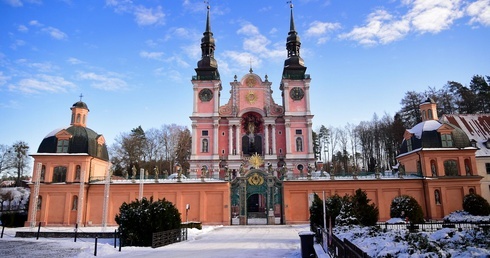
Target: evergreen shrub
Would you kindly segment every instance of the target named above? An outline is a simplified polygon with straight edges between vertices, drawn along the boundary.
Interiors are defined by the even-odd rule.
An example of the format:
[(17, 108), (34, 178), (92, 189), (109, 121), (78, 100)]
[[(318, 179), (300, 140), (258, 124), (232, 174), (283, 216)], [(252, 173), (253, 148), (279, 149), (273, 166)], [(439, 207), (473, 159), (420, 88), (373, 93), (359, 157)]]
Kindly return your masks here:
[(463, 208), (464, 210), (472, 215), (477, 216), (486, 216), (490, 215), (490, 205), (488, 201), (481, 196), (473, 193), (474, 194), (469, 194), (464, 196), (463, 203)]
[(418, 203), (415, 198), (407, 195), (400, 195), (402, 196), (395, 197), (392, 201), (390, 208), (390, 218), (402, 218), (404, 219), (408, 217), (409, 221), (413, 223), (424, 223), (424, 216), (422, 208)]
[(152, 246), (152, 234), (155, 233), (175, 229), (179, 229), (181, 225), (181, 215), (176, 207), (170, 202), (165, 199), (161, 200), (160, 199), (154, 202), (151, 196), (149, 200), (145, 197), (140, 200), (136, 200), (130, 203), (123, 203), (120, 208), (120, 213), (115, 218), (116, 223), (119, 225), (119, 231), (122, 235), (122, 240), (125, 245), (136, 246)]

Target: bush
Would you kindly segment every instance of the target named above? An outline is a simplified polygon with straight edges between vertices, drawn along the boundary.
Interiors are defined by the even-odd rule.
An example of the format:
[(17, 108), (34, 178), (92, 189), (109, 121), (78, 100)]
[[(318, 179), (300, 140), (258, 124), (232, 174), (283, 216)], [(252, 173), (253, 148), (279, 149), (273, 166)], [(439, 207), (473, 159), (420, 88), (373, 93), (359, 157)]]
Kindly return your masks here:
[(313, 232), (314, 226), (313, 228), (314, 225), (319, 226), (323, 226), (323, 202), (317, 194), (315, 192), (314, 197), (314, 199), (310, 208), (310, 216), (309, 221), (310, 219), (310, 228)]
[(149, 200), (144, 197), (141, 201), (136, 200), (128, 204), (127, 203), (123, 203), (120, 208), (120, 214), (116, 215), (115, 220), (119, 227), (119, 231), (122, 235), (122, 239), (125, 245), (138, 246), (152, 246), (152, 234), (158, 232), (180, 228), (181, 222), (181, 215), (172, 203), (164, 199), (153, 202), (153, 196)]
[(411, 223), (424, 223), (424, 216), (422, 208), (414, 198), (410, 196), (406, 195), (400, 195), (402, 196), (395, 197), (392, 201), (390, 208), (390, 214), (391, 218), (401, 218), (405, 219), (407, 216)]
[[(325, 199), (326, 207), (326, 212), (325, 216), (327, 221), (331, 220), (332, 226), (339, 225), (356, 225), (371, 226), (375, 225), (379, 217), (379, 211), (375, 204), (369, 204), (370, 200), (365, 192), (358, 188), (354, 196), (346, 195), (342, 197), (336, 194), (330, 197)], [(321, 199), (315, 194), (313, 202), (310, 208), (310, 225), (323, 225), (323, 204)]]
[(351, 200), (353, 205), (353, 214), (357, 219), (360, 225), (367, 226), (375, 226), (379, 218), (379, 211), (374, 203), (370, 204), (369, 203), (371, 200), (367, 198), (367, 193), (361, 190), (362, 189), (357, 189), (354, 195)]
[(463, 208), (464, 210), (472, 215), (477, 216), (486, 216), (490, 215), (490, 205), (486, 199), (485, 199), (481, 196), (477, 194), (469, 194), (464, 196), (463, 203)]
[(24, 225), (27, 220), (27, 213), (25, 212), (3, 212), (0, 217), (1, 225), (7, 227), (24, 227)]

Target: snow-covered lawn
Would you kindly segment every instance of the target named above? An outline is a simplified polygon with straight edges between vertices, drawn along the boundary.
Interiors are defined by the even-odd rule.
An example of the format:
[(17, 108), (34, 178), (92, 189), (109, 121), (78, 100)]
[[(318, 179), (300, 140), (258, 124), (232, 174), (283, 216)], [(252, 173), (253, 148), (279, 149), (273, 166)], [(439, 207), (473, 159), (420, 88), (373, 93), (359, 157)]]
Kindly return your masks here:
[[(478, 257), (490, 257), (490, 230), (485, 231), (478, 228), (472, 229), (464, 229), (460, 231), (456, 228), (443, 228), (434, 232), (426, 232), (410, 233), (404, 226), (397, 229), (382, 230), (366, 227), (350, 226), (352, 227), (337, 227), (333, 231), (338, 238), (343, 239), (347, 239), (356, 245), (372, 257)], [(474, 216), (470, 216), (464, 213), (453, 213), (451, 219), (452, 222), (474, 222), (489, 221), (490, 217)], [(391, 223), (403, 223), (403, 220), (392, 219)]]
[[(189, 229), (188, 241), (178, 243), (154, 249), (150, 247), (123, 247), (121, 252), (113, 246), (113, 239), (98, 239), (97, 256), (110, 257), (239, 257), (301, 257), (299, 232), (309, 230), (309, 225), (286, 225), (262, 226), (204, 226), (203, 230)], [(94, 239), (77, 239), (76, 243), (71, 239), (26, 239), (14, 237), (16, 231), (28, 231), (37, 229), (23, 228), (5, 228), (4, 238), (0, 239), (0, 257), (47, 257), (51, 258), (58, 257), (94, 257)], [(70, 228), (56, 228), (42, 228), (42, 231), (74, 231)], [(101, 228), (81, 228), (80, 231), (93, 232), (101, 231)], [(114, 232), (114, 228), (107, 228), (105, 232)]]

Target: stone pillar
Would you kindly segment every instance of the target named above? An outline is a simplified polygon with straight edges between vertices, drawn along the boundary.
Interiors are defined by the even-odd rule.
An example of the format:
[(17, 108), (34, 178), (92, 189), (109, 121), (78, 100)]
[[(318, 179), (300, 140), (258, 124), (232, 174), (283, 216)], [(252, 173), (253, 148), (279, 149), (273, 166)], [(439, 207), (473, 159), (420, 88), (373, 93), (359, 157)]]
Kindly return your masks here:
[(276, 139), (275, 124), (272, 124), (272, 154), (275, 154), (276, 148)]
[(265, 130), (265, 140), (264, 138), (265, 144), (265, 155), (269, 155), (270, 154), (269, 151), (269, 126), (267, 123), (264, 128)]
[(241, 154), (241, 144), (240, 140), (241, 142), (240, 131), (240, 125), (236, 126), (236, 154), (239, 155)]
[(233, 154), (232, 150), (233, 152), (233, 133), (232, 129), (233, 125), (229, 124), (228, 132), (229, 136), (228, 134), (229, 140), (228, 142), (229, 146), (229, 155), (232, 155)]

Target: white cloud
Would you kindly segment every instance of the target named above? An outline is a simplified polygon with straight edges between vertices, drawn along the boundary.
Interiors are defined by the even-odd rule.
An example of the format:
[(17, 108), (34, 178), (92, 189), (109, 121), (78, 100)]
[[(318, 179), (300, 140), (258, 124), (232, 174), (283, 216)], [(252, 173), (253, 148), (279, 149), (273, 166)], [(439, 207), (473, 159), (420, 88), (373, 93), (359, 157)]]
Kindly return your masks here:
[(106, 5), (114, 8), (115, 13), (129, 13), (134, 15), (136, 23), (141, 26), (154, 25), (160, 25), (164, 24), (165, 13), (163, 11), (161, 5), (154, 8), (148, 8), (144, 6), (140, 5), (134, 5), (132, 0), (106, 0)]
[(333, 23), (325, 22), (315, 21), (311, 23), (310, 22), (310, 26), (306, 31), (306, 36), (317, 37), (322, 36), (326, 34), (330, 31), (332, 31), (340, 28), (341, 27), (340, 23)]
[(29, 29), (24, 25), (19, 25), (17, 29), (19, 30), (17, 31), (23, 32), (27, 32)]
[(36, 20), (31, 20), (29, 23), (29, 25), (34, 26), (40, 27), (45, 26), (38, 21)]
[(74, 65), (80, 64), (84, 63), (84, 62), (76, 58), (72, 57), (71, 57), (67, 59), (67, 62)]
[(462, 0), (402, 0), (402, 5), (406, 6), (408, 10), (406, 14), (398, 16), (394, 16), (385, 10), (379, 9), (369, 14), (365, 26), (358, 26), (347, 33), (340, 34), (339, 38), (357, 41), (363, 45), (387, 44), (402, 39), (411, 32), (422, 33), (437, 33), (450, 28), (457, 19), (463, 17), (464, 13), (462, 10)]
[(149, 25), (160, 24), (158, 25), (164, 24), (164, 21), (165, 15), (162, 10), (161, 6), (156, 7), (155, 9), (153, 8), (147, 8), (142, 6), (138, 6), (134, 8), (135, 21), (136, 19), (137, 24), (142, 26)]
[(48, 62), (43, 62), (45, 63), (28, 63), (27, 65), (28, 67), (36, 69), (39, 72), (50, 72), (59, 68), (55, 66)]
[(5, 85), (7, 82), (11, 77), (7, 76), (3, 74), (3, 71), (0, 71), (0, 86), (3, 85)]
[(26, 44), (25, 41), (21, 40), (15, 40), (14, 43), (11, 44), (10, 47), (11, 48), (15, 50), (19, 47), (22, 46), (24, 46)]
[(485, 26), (490, 26), (490, 0), (478, 0), (468, 5), (466, 12), (471, 18), (470, 20), (470, 24), (479, 23)]
[(153, 52), (141, 51), (139, 55), (140, 55), (140, 57), (148, 59), (161, 60), (164, 54), (163, 52)]
[(65, 33), (58, 29), (53, 27), (47, 27), (40, 30), (48, 34), (53, 38), (58, 40), (62, 40), (67, 38), (68, 37)]
[(357, 41), (361, 44), (364, 45), (387, 44), (402, 38), (411, 30), (408, 21), (404, 20), (394, 20), (394, 17), (384, 10), (377, 10), (369, 15), (365, 26), (361, 27), (357, 27), (348, 33), (345, 33), (338, 36), (342, 39), (348, 39)]
[(340, 23), (333, 23), (325, 22), (315, 21), (311, 23), (310, 22), (310, 26), (306, 31), (306, 36), (309, 37), (313, 37), (318, 38), (317, 43), (318, 44), (323, 44), (328, 40), (328, 36), (329, 32), (336, 30), (341, 28), (341, 27)]
[(461, 18), (463, 14), (461, 10), (461, 0), (435, 0), (431, 1), (421, 0), (415, 0), (412, 4), (412, 8), (404, 18), (410, 20), (413, 26), (414, 30), (423, 33), (428, 32), (433, 33), (437, 33), (450, 27), (456, 19)]
[(127, 83), (123, 80), (111, 74), (110, 75), (106, 75), (98, 74), (91, 72), (80, 72), (79, 74), (79, 78), (85, 80), (92, 81), (91, 86), (98, 89), (109, 91), (113, 91), (122, 90), (127, 88)]
[(19, 7), (23, 6), (23, 5), (22, 1), (18, 0), (4, 0), (5, 3), (11, 6), (15, 7)]
[(8, 86), (11, 91), (17, 91), (29, 94), (36, 94), (44, 92), (54, 93), (65, 92), (72, 89), (76, 88), (75, 84), (71, 82), (66, 80), (62, 77), (58, 76), (54, 76), (43, 74), (39, 74), (31, 78), (26, 78), (21, 80), (16, 84), (12, 84)]

